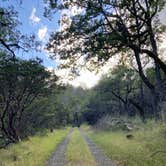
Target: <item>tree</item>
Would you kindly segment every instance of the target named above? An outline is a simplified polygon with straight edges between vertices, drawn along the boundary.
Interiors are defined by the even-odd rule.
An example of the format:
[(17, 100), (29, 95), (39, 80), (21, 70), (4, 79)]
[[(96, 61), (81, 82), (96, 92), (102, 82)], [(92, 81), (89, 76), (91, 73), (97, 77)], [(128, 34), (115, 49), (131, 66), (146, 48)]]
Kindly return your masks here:
[[(147, 87), (143, 85), (142, 80), (138, 77), (138, 73), (134, 70), (124, 65), (119, 65), (113, 69), (103, 76), (99, 82), (93, 89), (89, 90), (90, 96), (86, 105), (85, 112), (84, 110), (83, 115), (85, 119), (89, 123), (93, 125), (97, 123), (99, 119), (100, 119), (104, 116), (109, 115), (116, 118), (122, 116), (126, 115), (125, 116), (129, 117), (137, 115), (141, 118), (144, 123), (148, 117), (153, 117), (157, 114), (153, 111), (153, 100), (149, 99), (151, 98), (151, 94), (149, 92)], [(155, 83), (155, 73), (154, 69), (151, 68), (146, 70), (146, 74), (149, 80), (150, 80)]]
[[(45, 131), (45, 129), (49, 129), (49, 130), (60, 127), (69, 123), (69, 121), (68, 117), (69, 111), (65, 111), (58, 99), (61, 94), (65, 89), (58, 85), (58, 86), (51, 88), (51, 93), (50, 93), (47, 95), (40, 96), (35, 99), (33, 103), (26, 108), (22, 117), (20, 130), (21, 138), (27, 137), (27, 136), (35, 134), (38, 131)], [(68, 123), (66, 123), (64, 125), (64, 121)]]
[(16, 142), (20, 140), (20, 133), (21, 123), (22, 117), (27, 108), (34, 100), (40, 96), (44, 95), (49, 94), (51, 89), (55, 84), (57, 77), (49, 73), (41, 63), (43, 62), (39, 59), (26, 61), (27, 60), (22, 60), (18, 58), (13, 59), (10, 55), (6, 55), (6, 53), (1, 52), (0, 59), (0, 128), (4, 137), (5, 137), (11, 142)]
[[(142, 91), (141, 97), (143, 98), (138, 97), (140, 96), (140, 92), (139, 91), (141, 82), (138, 76), (138, 72), (137, 74), (133, 69), (126, 67), (128, 66), (120, 65), (111, 72), (111, 74), (113, 78), (107, 78), (107, 82), (109, 83), (110, 87), (111, 95), (118, 100), (119, 114), (122, 114), (126, 112), (129, 115), (136, 114), (133, 111), (135, 108), (137, 113), (138, 112), (142, 120), (145, 121), (145, 111), (144, 107), (142, 103), (144, 99), (143, 96), (144, 95)], [(124, 109), (123, 111), (121, 107), (120, 109), (121, 104), (123, 104)], [(108, 87), (104, 90), (109, 91)]]
[[(158, 57), (156, 42), (156, 34), (160, 32), (163, 27), (156, 20), (157, 15), (159, 11), (164, 7), (165, 1), (161, 0), (160, 1), (152, 0), (154, 1), (144, 0), (141, 2), (137, 0), (126, 0), (114, 1), (100, 0), (90, 1), (92, 0), (84, 1), (74, 1), (70, 0), (59, 4), (59, 5), (51, 1), (51, 3), (54, 8), (65, 9), (71, 9), (72, 5), (82, 9), (82, 12), (79, 13), (70, 18), (72, 23), (68, 27), (65, 31), (58, 32), (53, 34), (48, 45), (48, 49), (50, 48), (55, 49), (54, 54), (60, 54), (62, 59), (72, 58), (73, 52), (77, 51), (81, 53), (90, 53), (98, 57), (98, 60), (108, 60), (112, 54), (119, 52), (123, 52), (129, 49), (138, 54), (146, 53), (149, 56), (154, 59), (155, 62), (158, 63), (164, 72), (164, 74), (166, 70), (166, 66)], [(78, 48), (79, 44), (75, 46), (67, 52), (64, 48), (59, 50), (56, 46), (68, 38), (69, 42), (80, 39), (81, 37), (84, 47), (85, 48)], [(91, 59), (91, 56), (87, 57)], [(154, 22), (156, 23), (154, 26)]]
[(145, 116), (145, 111), (140, 103), (141, 103), (142, 99), (138, 100), (139, 92), (139, 81), (137, 73), (133, 70), (125, 66), (121, 65), (119, 65), (102, 78), (99, 83), (93, 90), (96, 94), (90, 98), (88, 106), (89, 110), (89, 111), (85, 113), (86, 117), (89, 119), (90, 123), (95, 123), (102, 117), (107, 115), (108, 114), (112, 116), (120, 116), (127, 115), (131, 116), (132, 115), (139, 114), (140, 116), (143, 120), (144, 122)]
[[(159, 58), (157, 44), (157, 39), (162, 32), (163, 26), (159, 22), (157, 15), (161, 11), (165, 4), (165, 0), (118, 0), (106, 1), (108, 0), (97, 0), (93, 1), (89, 0), (85, 1), (74, 1), (70, 0), (62, 3), (53, 3), (54, 8), (65, 9), (70, 9), (74, 6), (82, 9), (82, 12), (78, 13), (70, 18), (71, 19), (70, 24), (65, 30), (52, 34), (50, 41), (48, 44), (47, 48), (53, 52), (55, 57), (59, 55), (61, 59), (67, 60), (67, 66), (73, 64), (75, 65), (80, 57), (84, 57), (84, 63), (88, 63), (88, 62), (93, 60), (94, 63), (100, 65), (108, 61), (113, 54), (121, 53), (125, 53), (125, 56), (129, 56), (133, 55), (137, 63), (139, 75), (144, 83), (150, 90), (153, 98), (153, 109), (157, 112), (158, 108), (157, 108), (159, 101), (163, 100), (163, 94), (161, 94), (163, 90), (163, 79), (161, 76), (161, 70), (164, 74), (164, 81), (166, 76), (166, 64)], [(154, 84), (150, 82), (145, 73), (143, 68), (141, 56), (144, 54), (152, 59), (155, 65), (156, 77), (156, 83)], [(63, 45), (64, 42), (66, 45), (77, 40), (81, 41), (69, 47), (59, 47), (59, 45)]]
[[(82, 119), (82, 112), (83, 114), (85, 107), (86, 109), (86, 104), (88, 101), (88, 97), (86, 91), (84, 90), (80, 87), (79, 88), (73, 87), (69, 85), (67, 85), (65, 89), (62, 93), (59, 94), (57, 102), (60, 106), (61, 113), (62, 112), (64, 112), (63, 116), (61, 118), (67, 121), (67, 123), (72, 123), (74, 125), (79, 125), (81, 123)], [(65, 118), (65, 115), (69, 117), (67, 118)]]

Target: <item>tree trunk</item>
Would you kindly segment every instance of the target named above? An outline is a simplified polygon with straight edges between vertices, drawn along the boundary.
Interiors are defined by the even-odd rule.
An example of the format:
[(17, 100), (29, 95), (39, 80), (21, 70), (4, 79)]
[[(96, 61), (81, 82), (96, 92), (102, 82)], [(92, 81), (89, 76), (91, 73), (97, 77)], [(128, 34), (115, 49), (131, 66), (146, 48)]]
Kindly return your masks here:
[(135, 55), (134, 53), (138, 67), (138, 71), (141, 78), (145, 85), (147, 86), (151, 93), (152, 97), (151, 104), (152, 102), (152, 110), (155, 117), (156, 118), (160, 117), (159, 116), (158, 111), (158, 99), (155, 87), (149, 80), (145, 75), (143, 71), (142, 65), (141, 62), (139, 52), (136, 48), (134, 51)]
[(146, 54), (154, 60), (160, 67), (160, 68), (163, 72), (166, 77), (166, 64), (158, 57), (151, 51), (146, 49), (142, 49), (141, 48), (140, 53), (145, 53)]
[[(155, 68), (156, 80), (157, 90), (156, 88), (158, 95), (159, 93), (159, 102), (162, 101), (163, 95), (162, 79), (161, 77), (160, 66), (156, 60), (154, 58)], [(153, 53), (157, 56), (155, 57), (158, 57), (158, 53), (157, 44), (156, 42), (154, 33), (152, 27), (151, 22), (149, 19), (150, 23), (149, 21), (149, 26), (150, 40)]]
[(139, 51), (136, 49), (134, 51), (134, 55), (137, 63), (138, 69), (139, 74), (141, 78), (144, 83), (150, 90), (154, 90), (155, 88), (153, 84), (151, 83), (150, 82), (146, 76), (145, 75), (143, 71), (142, 64), (141, 63)]
[(144, 123), (145, 121), (145, 114), (144, 110), (139, 104), (135, 102), (131, 99), (129, 99), (130, 103), (138, 110), (141, 118)]

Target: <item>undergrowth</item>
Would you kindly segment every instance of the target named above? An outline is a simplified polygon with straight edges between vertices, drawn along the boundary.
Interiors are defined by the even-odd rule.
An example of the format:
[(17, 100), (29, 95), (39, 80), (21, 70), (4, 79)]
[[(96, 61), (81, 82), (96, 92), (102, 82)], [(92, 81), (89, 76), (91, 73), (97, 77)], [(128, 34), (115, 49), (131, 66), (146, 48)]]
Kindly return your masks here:
[(112, 160), (116, 161), (117, 165), (126, 166), (165, 166), (166, 162), (166, 124), (164, 123), (156, 122), (152, 120), (148, 120), (145, 124), (141, 123), (138, 123), (137, 120), (133, 123), (139, 124), (138, 128), (135, 130), (129, 132), (129, 131), (120, 130), (114, 131), (109, 130), (105, 131), (97, 130), (90, 130), (89, 128), (88, 132), (90, 136), (105, 152)]

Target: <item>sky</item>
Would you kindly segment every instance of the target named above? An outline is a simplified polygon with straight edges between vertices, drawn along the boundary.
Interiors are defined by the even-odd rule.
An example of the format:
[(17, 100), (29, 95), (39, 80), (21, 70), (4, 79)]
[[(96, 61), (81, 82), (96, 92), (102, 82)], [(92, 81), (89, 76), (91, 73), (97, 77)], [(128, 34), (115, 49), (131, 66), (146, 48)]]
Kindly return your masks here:
[[(19, 19), (21, 23), (23, 24), (18, 27), (20, 31), (24, 34), (28, 34), (33, 33), (37, 36), (37, 39), (43, 43), (43, 47), (45, 43), (46, 44), (49, 38), (49, 34), (54, 31), (59, 29), (59, 26), (58, 21), (60, 18), (60, 13), (56, 13), (53, 17), (51, 21), (43, 16), (44, 10), (44, 5), (43, 0), (22, 0), (22, 4), (20, 6), (19, 1), (21, 0), (8, 0), (4, 1), (0, 0), (0, 5), (5, 6), (13, 5), (18, 12), (19, 14)], [(81, 71), (81, 75), (73, 80), (68, 81), (67, 79), (68, 71), (62, 70), (56, 71), (56, 74), (58, 74), (67, 82), (68, 82), (74, 86), (80, 86), (88, 88), (90, 88), (97, 84), (98, 81), (100, 80), (101, 76), (109, 70), (110, 63), (108, 63), (102, 70), (100, 73), (96, 74), (95, 72), (91, 72), (86, 70)], [(43, 61), (43, 65), (48, 68), (51, 69), (57, 69), (57, 64), (54, 60), (50, 59), (47, 52), (45, 51), (38, 52), (34, 51), (32, 51), (28, 53), (19, 53), (19, 56), (24, 59), (35, 58), (36, 56), (41, 58)], [(160, 18), (162, 22), (166, 24), (166, 7), (160, 14)], [(111, 59), (111, 64), (116, 63), (116, 59)]]
[[(55, 31), (59, 27), (58, 23), (59, 17), (60, 17), (58, 13), (54, 15), (53, 19), (51, 21), (43, 16), (44, 10), (44, 5), (43, 0), (22, 0), (22, 4), (19, 3), (19, 0), (12, 0), (4, 1), (0, 0), (1, 5), (7, 6), (12, 5), (14, 6), (16, 11), (18, 11), (19, 15), (19, 21), (23, 24), (18, 27), (18, 29), (24, 34), (29, 34), (34, 33), (37, 37), (38, 40), (42, 42), (43, 46), (44, 46), (49, 38), (49, 34), (53, 31)], [(30, 51), (29, 53), (25, 53), (19, 54), (20, 57), (26, 59), (30, 58), (34, 58), (37, 56), (44, 60), (43, 61), (44, 66), (56, 68), (57, 66), (56, 62), (48, 57), (47, 53), (43, 51), (42, 52)]]
[[(58, 22), (60, 18), (60, 13), (56, 13), (51, 21), (43, 16), (44, 10), (44, 5), (43, 0), (22, 0), (22, 4), (19, 4), (19, 0), (7, 0), (3, 2), (0, 0), (0, 5), (7, 6), (12, 5), (14, 6), (16, 11), (18, 11), (19, 15), (19, 19), (22, 24), (18, 27), (20, 31), (24, 34), (28, 34), (32, 33), (36, 34), (38, 40), (42, 41), (44, 46), (49, 38), (49, 34), (54, 31), (59, 29), (60, 28)], [(97, 75), (93, 72), (86, 70), (81, 71), (81, 75), (73, 80), (68, 80), (68, 77), (69, 71), (61, 70), (59, 70), (55, 72), (55, 74), (60, 75), (64, 82), (67, 82), (72, 85), (76, 87), (80, 86), (84, 88), (90, 88), (94, 86), (99, 80), (101, 76), (101, 73)], [(36, 56), (40, 57), (43, 61), (44, 66), (48, 68), (49, 69), (57, 69), (57, 63), (49, 58), (47, 53), (44, 51), (40, 52), (32, 51), (33, 52), (25, 53), (19, 53), (19, 56), (24, 59), (35, 58)]]

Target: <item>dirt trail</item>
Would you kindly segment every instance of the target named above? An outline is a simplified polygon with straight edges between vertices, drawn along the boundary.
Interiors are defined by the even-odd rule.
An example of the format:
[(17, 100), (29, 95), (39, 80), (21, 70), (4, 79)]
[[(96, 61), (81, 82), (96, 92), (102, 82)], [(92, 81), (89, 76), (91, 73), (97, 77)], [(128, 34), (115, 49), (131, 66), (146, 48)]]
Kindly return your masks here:
[[(97, 164), (96, 166), (115, 166), (115, 165), (111, 160), (111, 159), (107, 157), (101, 149), (82, 131), (80, 131), (80, 133), (85, 140), (91, 152), (95, 159)], [(64, 141), (61, 142), (58, 146), (56, 150), (53, 154), (49, 161), (47, 162), (46, 166), (66, 166), (67, 160), (66, 162), (65, 155), (67, 148), (67, 146), (71, 136), (72, 132), (72, 130), (71, 129)]]
[(58, 146), (56, 150), (53, 154), (49, 161), (47, 162), (46, 166), (65, 166), (66, 162), (65, 158), (65, 154), (67, 147), (67, 145), (70, 139), (71, 133), (72, 135), (72, 131), (71, 129), (64, 141), (61, 142)]
[(83, 136), (87, 143), (90, 149), (92, 154), (94, 157), (96, 161), (97, 166), (116, 166), (111, 160), (111, 159), (106, 156), (102, 150), (102, 149), (97, 146), (85, 133), (82, 132), (84, 131), (80, 131), (81, 135)]

